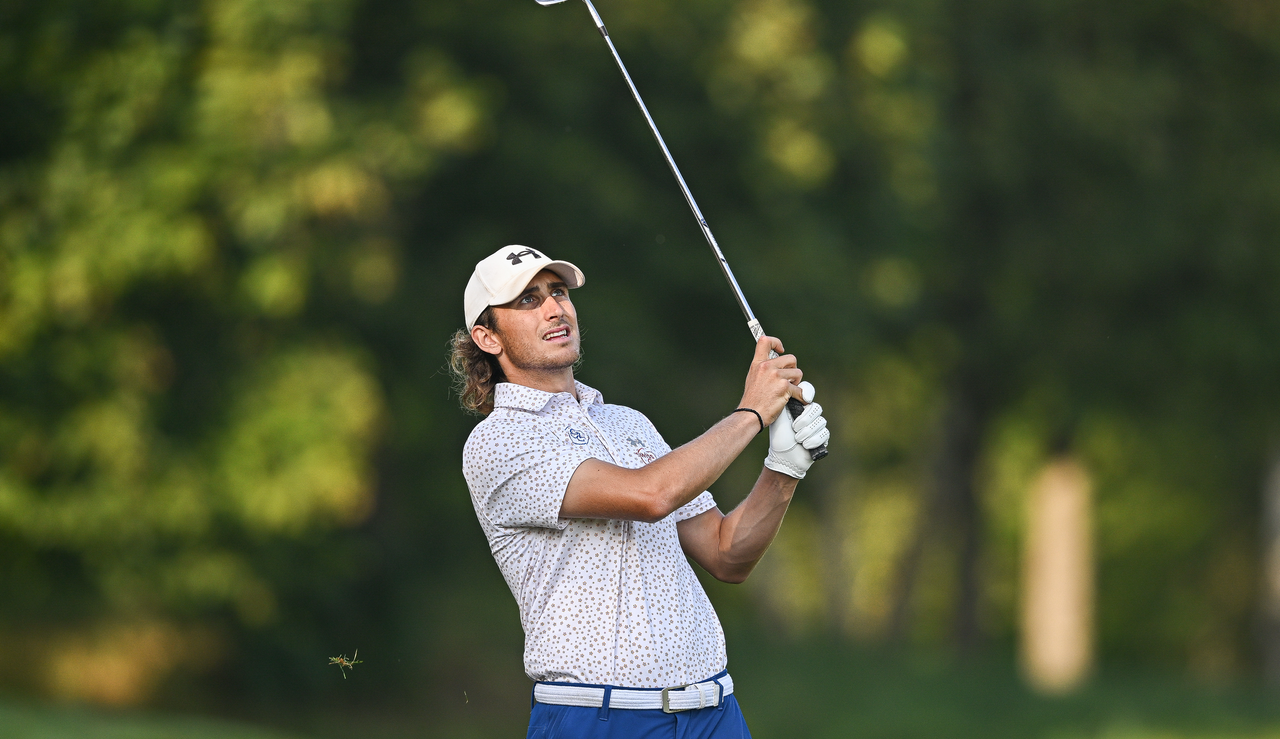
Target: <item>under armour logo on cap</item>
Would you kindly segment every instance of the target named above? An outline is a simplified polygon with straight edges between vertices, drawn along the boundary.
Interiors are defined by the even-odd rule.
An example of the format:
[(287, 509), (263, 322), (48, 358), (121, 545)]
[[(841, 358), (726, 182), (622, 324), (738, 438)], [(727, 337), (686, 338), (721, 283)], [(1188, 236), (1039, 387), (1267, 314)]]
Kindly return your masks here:
[(512, 265), (518, 265), (522, 263), (521, 257), (532, 256), (536, 259), (542, 258), (542, 256), (532, 249), (525, 249), (525, 250), (517, 253), (513, 252), (507, 255), (506, 258), (511, 261)]
[(568, 288), (577, 288), (585, 282), (585, 278), (579, 269), (571, 263), (552, 259), (536, 250), (523, 245), (508, 244), (477, 263), (464, 293), (464, 310), (468, 330), (473, 328), (477, 319), (487, 307), (503, 305), (517, 298), (539, 272), (548, 270), (558, 275)]

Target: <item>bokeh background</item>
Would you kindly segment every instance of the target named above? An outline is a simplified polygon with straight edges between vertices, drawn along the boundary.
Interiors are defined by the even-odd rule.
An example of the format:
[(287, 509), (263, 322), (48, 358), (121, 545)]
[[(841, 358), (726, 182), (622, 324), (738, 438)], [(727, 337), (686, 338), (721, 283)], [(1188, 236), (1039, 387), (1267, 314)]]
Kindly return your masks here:
[[(674, 446), (694, 437), (734, 407), (753, 346), (737, 307), (583, 5), (515, 0), (6, 0), (0, 4), (0, 736), (520, 737), (529, 706), (516, 607), (485, 546), (460, 471), (460, 449), (475, 419), (460, 412), (444, 369), (448, 336), (461, 325), (461, 292), (474, 262), (504, 243), (526, 244), (581, 265), (590, 281), (574, 295), (586, 332), (580, 379), (648, 415)], [(764, 326), (798, 356), (831, 420), (833, 453), (806, 478), (775, 546), (746, 585), (707, 584), (730, 638), (730, 665), (757, 737), (1256, 737), (1280, 735), (1280, 11), (1270, 0), (598, 0), (600, 11)], [(745, 495), (764, 453), (760, 439), (713, 489), (725, 511)], [(360, 652), (347, 680), (327, 658)]]

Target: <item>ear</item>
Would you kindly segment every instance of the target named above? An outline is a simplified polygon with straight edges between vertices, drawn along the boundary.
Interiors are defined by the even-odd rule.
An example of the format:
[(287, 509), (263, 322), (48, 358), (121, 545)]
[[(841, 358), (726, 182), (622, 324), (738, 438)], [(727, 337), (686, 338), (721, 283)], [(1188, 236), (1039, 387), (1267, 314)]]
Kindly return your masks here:
[(501, 355), (503, 351), (501, 340), (497, 333), (486, 327), (479, 325), (475, 325), (471, 331), (471, 337), (476, 345), (483, 351), (492, 355), (497, 356)]

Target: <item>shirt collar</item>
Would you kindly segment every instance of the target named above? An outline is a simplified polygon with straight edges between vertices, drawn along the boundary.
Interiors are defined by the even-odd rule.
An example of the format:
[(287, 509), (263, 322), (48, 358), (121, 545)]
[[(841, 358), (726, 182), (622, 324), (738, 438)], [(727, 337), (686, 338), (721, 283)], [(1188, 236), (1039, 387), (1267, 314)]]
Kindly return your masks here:
[[(523, 410), (536, 413), (543, 411), (552, 400), (558, 397), (562, 397), (572, 402), (572, 396), (567, 393), (552, 393), (509, 382), (497, 383), (495, 388), (494, 407)], [(576, 380), (575, 384), (580, 406), (585, 407), (603, 402), (602, 393)]]

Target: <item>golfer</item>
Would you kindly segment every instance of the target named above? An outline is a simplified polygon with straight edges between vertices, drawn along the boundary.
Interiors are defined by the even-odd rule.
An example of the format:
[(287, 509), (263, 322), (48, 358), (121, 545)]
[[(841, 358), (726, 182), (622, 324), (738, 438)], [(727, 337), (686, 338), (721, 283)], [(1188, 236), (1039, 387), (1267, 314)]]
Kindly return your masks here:
[[(687, 558), (721, 581), (742, 583), (775, 537), (798, 482), (812, 463), (809, 450), (825, 444), (829, 436), (820, 406), (811, 402), (794, 422), (783, 411), (788, 398), (801, 398), (801, 370), (783, 348), (775, 337), (759, 339), (738, 407), (699, 437), (673, 451), (645, 416), (630, 408), (605, 403), (600, 393), (575, 379), (574, 367), (580, 356), (579, 322), (568, 292), (586, 282), (579, 268), (524, 246), (506, 246), (478, 263), (465, 290), (465, 328), (453, 337), (451, 362), (464, 408), (486, 416), (473, 430), (463, 450), (463, 469), (477, 516), (499, 567), (517, 601), (525, 635), (524, 670), (535, 683), (528, 737), (673, 737), (693, 739), (750, 737), (728, 673), (723, 629)], [(744, 502), (725, 516), (706, 490), (765, 427), (770, 427), (770, 448), (760, 476)]]

